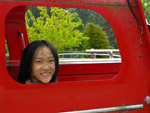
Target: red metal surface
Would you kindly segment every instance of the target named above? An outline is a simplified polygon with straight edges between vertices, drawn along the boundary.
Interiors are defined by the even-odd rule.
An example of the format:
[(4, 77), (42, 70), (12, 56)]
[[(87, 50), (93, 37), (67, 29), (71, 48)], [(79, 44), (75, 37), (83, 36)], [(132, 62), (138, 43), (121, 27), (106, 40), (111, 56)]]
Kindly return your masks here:
[[(93, 109), (107, 107), (127, 105), (140, 104), (144, 104), (144, 110), (130, 111), (130, 113), (150, 113), (150, 106), (145, 104), (145, 99), (147, 95), (150, 95), (150, 40), (148, 29), (146, 25), (145, 19), (142, 7), (140, 0), (135, 1), (135, 0), (130, 1), (132, 5), (135, 13), (139, 20), (143, 28), (144, 32), (141, 37), (141, 32), (140, 28), (130, 10), (127, 4), (127, 0), (60, 0), (17, 0), (0, 0), (0, 16), (1, 14), (0, 23), (0, 69), (0, 112), (3, 113), (53, 113), (57, 112), (78, 110)], [(10, 76), (7, 71), (6, 65), (5, 46), (5, 36), (7, 37), (10, 54), (11, 55), (10, 60), (19, 60), (21, 55), (22, 48), (20, 39), (18, 38), (17, 31), (20, 30), (24, 33), (26, 45), (28, 44), (28, 40), (25, 27), (24, 20), (24, 12), (27, 6), (35, 6), (37, 5), (41, 6), (60, 7), (81, 8), (94, 10), (104, 16), (110, 24), (114, 31), (117, 40), (121, 55), (122, 59), (122, 64), (119, 72), (117, 76), (112, 79), (106, 80), (87, 81), (65, 82), (61, 82), (49, 84), (32, 84), (26, 85), (15, 82)], [(94, 71), (94, 67), (90, 69)], [(91, 70), (88, 68), (87, 72)]]

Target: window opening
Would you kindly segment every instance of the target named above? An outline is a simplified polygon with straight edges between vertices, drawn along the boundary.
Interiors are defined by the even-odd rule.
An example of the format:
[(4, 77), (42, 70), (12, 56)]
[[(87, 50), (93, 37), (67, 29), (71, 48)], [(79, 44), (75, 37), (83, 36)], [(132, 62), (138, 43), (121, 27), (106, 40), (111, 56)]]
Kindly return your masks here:
[[(40, 7), (31, 7), (26, 11), (25, 18), (28, 38), (30, 43), (36, 40), (46, 40), (52, 44), (56, 48), (59, 55), (59, 62), (60, 66), (58, 74), (58, 82), (62, 82), (66, 81), (68, 82), (73, 81), (96, 80), (112, 79), (113, 77), (117, 75), (120, 69), (121, 61), (119, 50), (115, 36), (113, 30), (110, 25), (105, 18), (99, 14), (91, 10), (83, 9), (68, 8), (48, 7)], [(16, 69), (16, 74), (18, 74), (19, 68), (18, 65)], [(15, 76), (10, 73), (11, 76), (14, 76), (14, 80), (18, 77), (15, 74)]]

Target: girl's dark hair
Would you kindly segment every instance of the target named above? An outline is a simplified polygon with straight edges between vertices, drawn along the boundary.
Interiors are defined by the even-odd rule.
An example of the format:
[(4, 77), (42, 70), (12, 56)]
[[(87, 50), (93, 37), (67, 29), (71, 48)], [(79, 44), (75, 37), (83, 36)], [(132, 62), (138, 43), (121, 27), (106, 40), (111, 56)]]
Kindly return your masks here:
[(58, 55), (55, 49), (49, 42), (43, 40), (41, 41), (35, 41), (29, 44), (24, 50), (22, 54), (20, 65), (20, 70), (18, 76), (18, 82), (21, 83), (25, 84), (25, 81), (29, 79), (31, 79), (31, 67), (33, 58), (35, 53), (37, 49), (38, 48), (44, 46), (48, 47), (52, 53), (54, 57), (55, 61), (55, 71), (52, 78), (50, 82), (56, 82), (57, 80), (57, 73), (59, 69)]

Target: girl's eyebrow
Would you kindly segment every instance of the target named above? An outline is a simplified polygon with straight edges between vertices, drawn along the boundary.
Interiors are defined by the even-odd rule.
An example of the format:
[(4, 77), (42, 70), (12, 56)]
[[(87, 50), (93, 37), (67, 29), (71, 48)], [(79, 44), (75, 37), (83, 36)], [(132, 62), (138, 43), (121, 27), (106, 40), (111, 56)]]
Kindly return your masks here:
[[(34, 59), (43, 59), (41, 57), (37, 57)], [(49, 58), (54, 58), (54, 56), (49, 56)]]
[(54, 58), (54, 56), (50, 56), (49, 58)]
[(43, 58), (37, 57), (34, 59), (41, 59)]

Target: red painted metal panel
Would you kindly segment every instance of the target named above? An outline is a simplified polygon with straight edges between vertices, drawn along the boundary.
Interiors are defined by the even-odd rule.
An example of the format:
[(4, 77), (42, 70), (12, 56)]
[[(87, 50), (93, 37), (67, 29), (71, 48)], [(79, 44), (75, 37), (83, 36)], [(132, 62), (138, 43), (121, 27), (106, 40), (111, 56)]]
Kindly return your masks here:
[(84, 75), (71, 75), (67, 76), (69, 75), (65, 76), (58, 76), (58, 82), (64, 82), (79, 81), (89, 81), (100, 80), (104, 80), (108, 79), (106, 80), (114, 78), (117, 74), (118, 73), (112, 73), (114, 74), (110, 73), (112, 74), (100, 74), (94, 75), (96, 74)]
[[(150, 106), (145, 104), (145, 99), (147, 95), (150, 95), (150, 68), (150, 39), (148, 29), (146, 24), (142, 7), (140, 0), (136, 1), (132, 0), (131, 2), (135, 13), (141, 24), (144, 31), (141, 36), (141, 31), (139, 26), (136, 21), (129, 8), (126, 0), (61, 0), (30, 0), (0, 0), (0, 16), (1, 14), (0, 23), (0, 61), (0, 102), (0, 112), (12, 113), (24, 113), (28, 112), (35, 113), (50, 113), (65, 111), (81, 110), (117, 106), (139, 104), (144, 104), (144, 110), (131, 111), (129, 112), (136, 113), (150, 113)], [(20, 26), (10, 24), (8, 25), (7, 19), (9, 14), (13, 11), (14, 14), (14, 8), (18, 7), (33, 6), (37, 6), (35, 5), (46, 6), (66, 7), (79, 8), (90, 9), (95, 11), (103, 15), (108, 21), (112, 27), (115, 33), (122, 58), (122, 63), (121, 68), (118, 75), (114, 78), (110, 80), (106, 80), (69, 82), (64, 82), (48, 84), (32, 84), (26, 85), (20, 84), (12, 80), (7, 71), (6, 67), (5, 48), (5, 34), (10, 41), (13, 37), (15, 44), (19, 43), (18, 38), (15, 33), (16, 33), (18, 29), (23, 29), (22, 31), (25, 35), (26, 39), (25, 40), (26, 44), (28, 44), (27, 36), (24, 24)], [(10, 51), (11, 55), (15, 54), (12, 60), (17, 60), (20, 58), (15, 59), (15, 56), (21, 56), (20, 49), (14, 50), (10, 50), (13, 44), (9, 43)], [(7, 35), (11, 32), (10, 30), (14, 31), (12, 37)], [(20, 22), (23, 17), (18, 16)], [(9, 19), (14, 19), (13, 17), (9, 17)], [(21, 11), (15, 10), (19, 13)], [(13, 30), (13, 26), (16, 28)], [(13, 21), (18, 21), (18, 19)], [(21, 46), (20, 44), (17, 46)]]
[[(121, 64), (119, 63), (106, 63), (104, 64), (101, 63), (97, 64), (79, 64), (59, 65), (58, 81), (60, 82), (67, 81), (75, 81), (92, 80), (98, 80), (111, 79), (117, 75), (120, 69)], [(12, 62), (7, 62), (7, 68), (8, 72), (13, 79), (16, 80), (17, 78), (18, 73), (20, 68), (19, 67), (20, 62), (16, 61), (10, 61)]]
[[(7, 14), (5, 22), (5, 34), (7, 41), (8, 46), (10, 55), (9, 60), (20, 60), (22, 52), (24, 49), (21, 37), (18, 33), (19, 31), (23, 33), (24, 37), (25, 45), (28, 45), (29, 42), (28, 39), (25, 23), (25, 14), (27, 7), (25, 6), (19, 6), (14, 8)], [(13, 25), (13, 29), (12, 27)]]
[(118, 73), (120, 69), (121, 64), (119, 63), (108, 63), (102, 64), (104, 63), (101, 63), (97, 64), (74, 64), (64, 65), (60, 65), (59, 73), (57, 74), (62, 75), (76, 75), (80, 74), (78, 75), (83, 74), (95, 74), (102, 73), (100, 74), (109, 73)]

